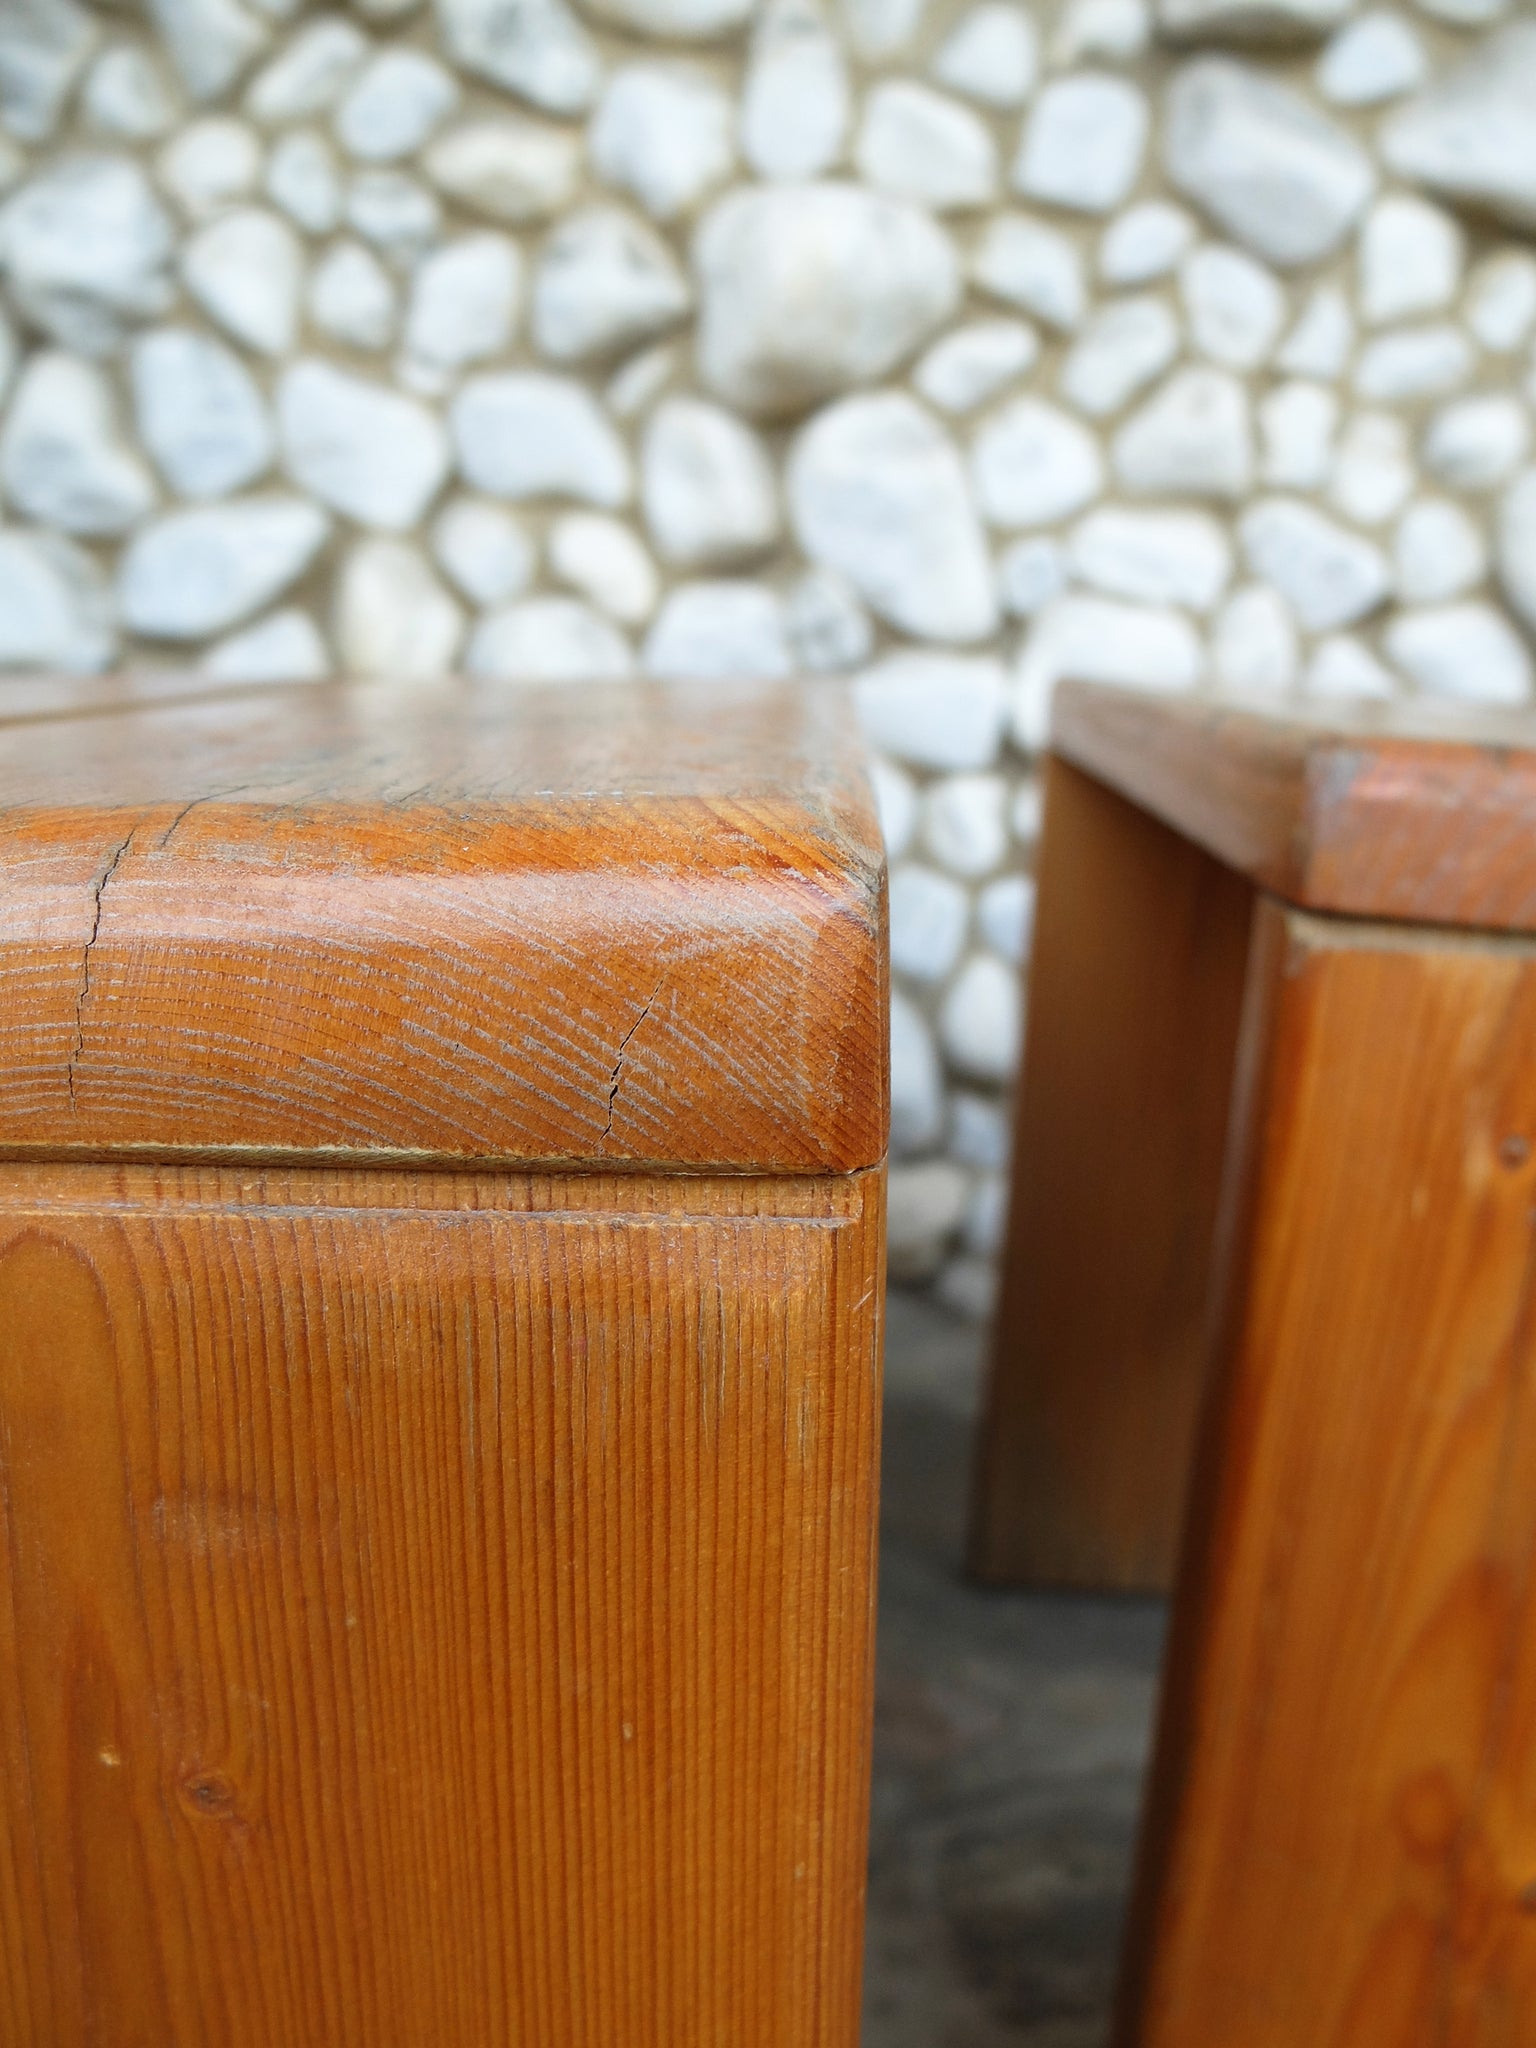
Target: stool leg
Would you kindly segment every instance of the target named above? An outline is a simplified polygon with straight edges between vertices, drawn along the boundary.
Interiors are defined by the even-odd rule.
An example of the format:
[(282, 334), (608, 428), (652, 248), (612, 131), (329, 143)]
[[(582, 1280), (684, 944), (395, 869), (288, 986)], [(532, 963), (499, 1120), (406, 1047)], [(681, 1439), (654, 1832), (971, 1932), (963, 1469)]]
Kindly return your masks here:
[(1262, 905), (1257, 925), (1216, 1348), (1197, 1464), (1117, 2035), (1120, 2048), (1514, 2048), (1536, 2027), (1536, 1257), (1536, 952), (1527, 943), (1356, 926)]
[(1009, 1234), (974, 1506), (971, 1564), (983, 1579), (1161, 1590), (1171, 1578), (1201, 1380), (1208, 1278), (1253, 899), (1249, 885), (1168, 828), (1061, 760), (1050, 761)]

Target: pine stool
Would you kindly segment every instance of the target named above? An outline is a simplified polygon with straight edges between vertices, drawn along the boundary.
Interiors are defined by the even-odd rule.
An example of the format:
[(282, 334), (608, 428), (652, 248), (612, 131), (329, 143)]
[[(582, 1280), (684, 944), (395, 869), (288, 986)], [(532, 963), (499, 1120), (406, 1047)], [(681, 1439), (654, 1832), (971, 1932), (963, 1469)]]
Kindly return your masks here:
[(224, 695), (125, 685), (15, 687), (0, 741), (0, 2042), (31, 2048), (855, 2048), (868, 1783), (886, 1089), (882, 852), (837, 693), (325, 684)]
[(1514, 2048), (1536, 2037), (1536, 718), (1413, 703), (1324, 722), (1071, 686), (1056, 700), (1008, 1261), (975, 1516), (974, 1563), (988, 1579), (1130, 1589), (1166, 1584), (1189, 1496), (1162, 1713), (1121, 1994), (1120, 2048)]

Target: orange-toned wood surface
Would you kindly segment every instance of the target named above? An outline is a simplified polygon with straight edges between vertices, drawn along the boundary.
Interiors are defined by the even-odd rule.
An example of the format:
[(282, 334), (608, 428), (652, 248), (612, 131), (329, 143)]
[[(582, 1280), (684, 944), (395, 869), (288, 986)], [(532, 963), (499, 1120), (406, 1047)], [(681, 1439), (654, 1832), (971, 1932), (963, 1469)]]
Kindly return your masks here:
[(856, 2042), (868, 1758), (883, 1183), (879, 1173), (816, 1180), (73, 1165), (0, 1165), (0, 2036), (12, 2048), (850, 2048)]
[(1265, 905), (1261, 913), (1237, 1096), (1230, 1239), (1211, 1402), (1205, 1417), (1117, 2040), (1127, 2048), (1521, 2048), (1536, 2035), (1536, 950), (1526, 941), (1362, 926)]
[(1305, 907), (1366, 917), (1536, 932), (1536, 713), (1413, 699), (1320, 707), (1314, 714), (1223, 706), (1206, 699), (1159, 696), (1070, 683), (1056, 693), (1052, 748), (1279, 896)]
[(1016, 1161), (993, 1360), (981, 1430), (971, 1558), (977, 1574), (996, 1581), (1164, 1589), (1173, 1569), (1205, 1357), (1206, 1313), (1232, 1067), (1247, 959), (1253, 891), (1240, 877), (1121, 797), (1059, 759), (1050, 762), (1026, 1035), (1029, 1052), (1017, 1108)]
[(882, 850), (843, 693), (834, 688), (633, 686), (521, 690), (458, 679), (439, 684), (327, 683), (189, 699), (162, 689), (59, 691), (58, 716), (46, 717), (48, 690), (33, 687), (0, 736), (0, 1153), (71, 1157), (335, 1155), (406, 1161), (589, 1162), (832, 1173), (872, 1167), (885, 1153), (885, 1017)]

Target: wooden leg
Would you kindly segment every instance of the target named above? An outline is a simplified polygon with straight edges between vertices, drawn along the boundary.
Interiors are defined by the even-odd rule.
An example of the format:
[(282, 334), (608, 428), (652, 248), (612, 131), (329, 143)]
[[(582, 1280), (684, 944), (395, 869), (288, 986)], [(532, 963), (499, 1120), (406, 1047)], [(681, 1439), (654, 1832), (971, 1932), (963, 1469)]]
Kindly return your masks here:
[(1253, 901), (1250, 886), (1160, 823), (1062, 761), (1051, 761), (1009, 1234), (973, 1521), (972, 1566), (984, 1579), (1159, 1590), (1171, 1581), (1203, 1369), (1209, 1269)]
[(856, 2048), (868, 1790), (883, 1183), (878, 1171), (826, 1181), (0, 1165), (0, 2043), (19, 2048)]
[(1256, 935), (1223, 1312), (1201, 1445), (1116, 2039), (1122, 2048), (1513, 2048), (1536, 2039), (1536, 1577), (1536, 954), (1528, 943), (1354, 926), (1263, 906)]

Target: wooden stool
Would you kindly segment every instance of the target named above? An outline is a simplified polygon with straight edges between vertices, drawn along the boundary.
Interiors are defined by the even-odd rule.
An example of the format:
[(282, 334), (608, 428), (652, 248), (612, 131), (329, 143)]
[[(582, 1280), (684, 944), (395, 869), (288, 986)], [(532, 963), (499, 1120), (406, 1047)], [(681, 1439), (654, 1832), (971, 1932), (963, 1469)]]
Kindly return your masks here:
[(853, 2048), (857, 2035), (868, 1772), (886, 1096), (882, 852), (836, 692), (317, 685), (199, 698), (118, 685), (15, 690), (0, 767), (0, 2043), (31, 2048)]
[(1536, 719), (1416, 705), (1379, 706), (1327, 724), (1075, 686), (1059, 693), (1049, 782), (1008, 1265), (982, 1458), (973, 1560), (986, 1578), (1130, 1589), (1168, 1579), (1190, 1474), (1170, 1655), (1116, 2035), (1123, 2048), (1507, 2048), (1536, 2040)]

